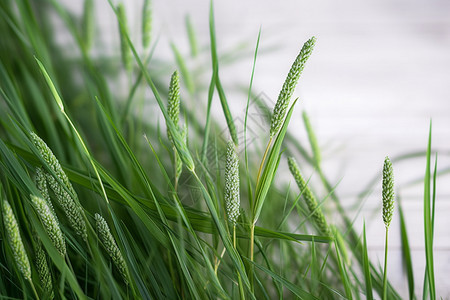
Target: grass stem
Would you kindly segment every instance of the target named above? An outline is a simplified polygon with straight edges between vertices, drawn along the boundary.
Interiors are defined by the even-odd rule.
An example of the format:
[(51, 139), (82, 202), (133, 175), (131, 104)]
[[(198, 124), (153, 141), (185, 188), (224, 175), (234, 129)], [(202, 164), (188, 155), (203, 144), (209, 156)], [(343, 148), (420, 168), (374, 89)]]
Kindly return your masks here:
[(258, 184), (261, 174), (265, 161), (266, 158), (272, 142), (273, 138), (274, 137), (270, 137), (269, 141), (264, 153), (263, 158), (260, 165), (257, 176), (256, 185)]
[(384, 266), (383, 285), (383, 298), (381, 299), (386, 300), (387, 298), (387, 264), (388, 246), (388, 229), (386, 226), (386, 232), (385, 237), (386, 235), (385, 246), (385, 253)]
[(40, 299), (34, 285), (32, 280), (30, 279), (28, 280), (31, 286), (35, 299), (39, 299), (38, 300)]
[[(251, 224), (250, 235), (250, 260), (253, 264), (254, 258), (254, 239), (255, 223), (253, 223)], [(252, 263), (250, 267), (249, 278), (251, 289), (251, 291), (254, 292), (254, 284), (253, 280), (254, 276), (254, 266)]]

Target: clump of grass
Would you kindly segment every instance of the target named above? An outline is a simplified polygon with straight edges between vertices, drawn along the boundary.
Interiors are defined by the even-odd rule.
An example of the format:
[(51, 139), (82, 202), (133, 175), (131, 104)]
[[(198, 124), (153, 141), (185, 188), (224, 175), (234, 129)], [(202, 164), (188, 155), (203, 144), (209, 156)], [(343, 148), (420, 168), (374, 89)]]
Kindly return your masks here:
[[(246, 298), (251, 299), (286, 298), (313, 299), (358, 298), (363, 289), (369, 300), (373, 290), (395, 300), (401, 298), (376, 266), (369, 259), (364, 228), (363, 241), (342, 207), (333, 183), (327, 179), (321, 168), (320, 149), (306, 113), (302, 116), (312, 151), (312, 157), (288, 130), (290, 119), (296, 116), (291, 99), (300, 76), (315, 44), (314, 36), (306, 42), (295, 60), (281, 89), (273, 115), (267, 117), (269, 138), (264, 155), (245, 146), (245, 164), (240, 171), (237, 152), (239, 125), (231, 113), (227, 96), (229, 86), (222, 84), (218, 67), (227, 63), (222, 57), (241, 58), (240, 52), (224, 53), (216, 42), (213, 6), (210, 11), (210, 35), (211, 61), (204, 61), (205, 46), (198, 44), (190, 19), (186, 18), (191, 54), (171, 43), (175, 61), (162, 61), (148, 52), (150, 44), (159, 45), (151, 36), (151, 0), (145, 0), (141, 16), (142, 26), (142, 54), (130, 38), (124, 5), (109, 1), (119, 23), (122, 63), (99, 43), (94, 42), (93, 0), (85, 0), (83, 18), (75, 18), (54, 0), (43, 6), (29, 6), (26, 1), (7, 1), (1, 5), (0, 32), (5, 43), (1, 43), (0, 68), (0, 137), (0, 180), (10, 203), (14, 203), (17, 234), (22, 240), (23, 254), (30, 244), (35, 248), (36, 261), (25, 278), (19, 266), (17, 272), (0, 272), (0, 283), (0, 294), (10, 298), (30, 298), (30, 288), (19, 283), (29, 281), (36, 299), (35, 285), (43, 298), (160, 299)], [(288, 158), (289, 167), (300, 189), (300, 195), (287, 188), (282, 176), (277, 175), (285, 152), (312, 166), (336, 208), (333, 223), (314, 196), (313, 184), (305, 182), (294, 159)], [(434, 203), (431, 198), (428, 147), (425, 193), (425, 217), (427, 264), (424, 295), (435, 295), (433, 267), (433, 237)], [(72, 36), (78, 51), (66, 55), (60, 42), (53, 40), (53, 33), (45, 23), (56, 16)], [(212, 113), (216, 90), (231, 139), (229, 143), (220, 139), (219, 131), (224, 125)], [(168, 151), (157, 120), (160, 112), (165, 119), (170, 146)], [(9, 254), (17, 265), (12, 250), (0, 256), (0, 265), (8, 267)], [(180, 125), (180, 95), (186, 89), (188, 96), (183, 99), (184, 126)], [(211, 82), (201, 82), (205, 67), (211, 63)], [(25, 134), (35, 128), (52, 143), (52, 150), (35, 133)], [(168, 94), (164, 77), (176, 66), (181, 71), (172, 73)], [(109, 224), (95, 211), (109, 211), (114, 222)], [(64, 258), (61, 245), (51, 237), (63, 237), (67, 250)], [(148, 110), (146, 105), (155, 99), (161, 111)], [(61, 233), (54, 231), (60, 207), (65, 214), (59, 218)], [(392, 207), (386, 206), (386, 225), (392, 222)], [(118, 80), (125, 69), (129, 78), (129, 86)], [(119, 98), (124, 90), (128, 92), (124, 110)], [(114, 267), (107, 269), (102, 255), (103, 251)], [(248, 105), (252, 99), (253, 71), (248, 96)], [(64, 171), (52, 151), (66, 162)], [(144, 132), (152, 152), (150, 156), (142, 135)], [(254, 71), (259, 44), (259, 33), (253, 63)], [(198, 99), (207, 99), (207, 107), (203, 110)], [(0, 233), (9, 242), (6, 225)], [(312, 226), (318, 234), (304, 234)], [(169, 173), (171, 168), (175, 176), (175, 185)], [(225, 182), (221, 168), (225, 160)], [(50, 208), (56, 199), (56, 213)], [(80, 204), (78, 197), (90, 200)], [(32, 153), (21, 147), (27, 144)], [(32, 199), (33, 207), (27, 198), (32, 193)], [(86, 242), (79, 244), (78, 235)], [(183, 166), (188, 170), (181, 176)], [(247, 109), (244, 133), (247, 128)], [(48, 6), (52, 14), (47, 18)], [(189, 127), (189, 145), (186, 139)], [(34, 183), (31, 175), (36, 172)]]

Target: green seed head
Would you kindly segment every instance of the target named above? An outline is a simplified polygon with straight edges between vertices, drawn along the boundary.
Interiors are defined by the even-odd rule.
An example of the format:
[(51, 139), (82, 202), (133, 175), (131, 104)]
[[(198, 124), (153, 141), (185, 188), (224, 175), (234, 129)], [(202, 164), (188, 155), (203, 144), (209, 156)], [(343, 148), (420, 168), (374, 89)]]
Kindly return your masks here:
[(132, 54), (131, 49), (128, 43), (127, 36), (129, 36), (129, 32), (128, 28), (127, 19), (126, 13), (124, 5), (121, 3), (117, 5), (117, 13), (119, 25), (120, 39), (121, 52), (123, 65), (127, 71), (131, 71), (132, 67)]
[[(180, 107), (180, 90), (179, 75), (178, 71), (174, 71), (171, 77), (169, 88), (168, 99), (168, 107), (167, 111), (170, 118), (174, 124), (177, 130), (179, 129), (179, 124), (178, 126), (179, 121)], [(173, 138), (171, 134), (169, 129), (167, 129), (167, 134), (170, 141), (174, 144)]]
[(142, 14), (143, 12), (142, 19), (142, 40), (144, 49), (146, 49), (149, 47), (151, 39), (152, 23), (152, 12), (151, 1), (149, 0), (144, 0), (143, 9)]
[(80, 235), (86, 242), (87, 238), (87, 233), (86, 224), (83, 215), (83, 211), (80, 205), (73, 198), (55, 178), (48, 174), (47, 175), (47, 180), (50, 186), (56, 197), (59, 204), (63, 210), (71, 226), (75, 231), (77, 235)]
[(18, 224), (11, 207), (9, 203), (5, 199), (3, 202), (3, 220), (6, 232), (8, 242), (11, 248), (15, 263), (16, 263), (17, 267), (22, 274), (26, 280), (31, 280), (31, 269), (28, 257), (25, 250), (21, 237)]
[(45, 173), (46, 180), (54, 193), (66, 216), (76, 233), (82, 237), (86, 242), (87, 238), (87, 233), (86, 226), (83, 215), (84, 215), (82, 208), (78, 201), (77, 195), (67, 176), (63, 170), (59, 162), (51, 150), (42, 139), (33, 132), (30, 133), (33, 142), (39, 152), (41, 157), (47, 164), (58, 179), (58, 180), (50, 174)]
[(88, 52), (92, 45), (94, 40), (95, 26), (95, 19), (94, 0), (85, 0), (84, 2), (83, 17), (83, 36), (85, 45)]
[(42, 167), (37, 167), (36, 170), (35, 183), (37, 188), (41, 194), (41, 195), (46, 202), (53, 214), (56, 216), (50, 197), (47, 184), (46, 176), (45, 172)]
[(126, 270), (126, 266), (125, 261), (120, 250), (117, 245), (115, 240), (110, 231), (109, 227), (107, 223), (102, 216), (96, 213), (95, 216), (96, 226), (99, 237), (106, 251), (119, 271), (125, 283), (128, 284), (128, 278)]
[(389, 227), (392, 219), (394, 208), (394, 180), (393, 169), (392, 164), (389, 158), (390, 157), (386, 157), (384, 163), (383, 172), (382, 189), (383, 211), (383, 220), (387, 229)]
[(46, 201), (39, 197), (31, 195), (31, 199), (33, 204), (42, 223), (50, 239), (55, 247), (63, 257), (66, 255), (66, 247), (65, 243), (64, 236), (60, 228), (59, 223), (56, 217), (48, 206)]
[(316, 37), (312, 37), (304, 44), (299, 54), (293, 64), (286, 78), (277, 100), (272, 117), (270, 132), (270, 137), (274, 137), (278, 132), (282, 125), (289, 103), (291, 97), (294, 91), (300, 76), (304, 68), (306, 62), (310, 56), (314, 47), (316, 41)]
[(239, 215), (240, 201), (239, 184), (239, 160), (236, 152), (236, 148), (234, 142), (230, 140), (227, 146), (227, 156), (225, 174), (225, 200), (228, 218), (229, 222), (235, 226), (237, 222)]
[(47, 298), (45, 299), (54, 299), (54, 294), (53, 290), (52, 279), (48, 264), (46, 255), (43, 249), (40, 241), (38, 241), (36, 245), (35, 254), (35, 261), (37, 270), (43, 290)]
[(330, 229), (326, 221), (326, 219), (321, 209), (318, 205), (317, 201), (311, 190), (310, 190), (301, 174), (297, 164), (294, 158), (290, 157), (289, 156), (288, 161), (289, 168), (299, 188), (314, 222), (319, 229), (322, 234), (327, 235), (331, 235)]

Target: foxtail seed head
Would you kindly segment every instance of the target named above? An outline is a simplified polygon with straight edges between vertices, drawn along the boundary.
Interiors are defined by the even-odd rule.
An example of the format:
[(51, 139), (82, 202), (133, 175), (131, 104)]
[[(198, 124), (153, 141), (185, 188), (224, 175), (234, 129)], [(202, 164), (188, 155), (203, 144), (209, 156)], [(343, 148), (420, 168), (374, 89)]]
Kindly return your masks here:
[(15, 263), (16, 263), (17, 267), (22, 274), (26, 280), (31, 280), (31, 269), (28, 257), (26, 253), (25, 248), (22, 241), (18, 224), (11, 207), (9, 203), (5, 199), (3, 202), (3, 220), (5, 228), (8, 241), (11, 248)]
[(294, 91), (300, 76), (304, 68), (306, 62), (310, 56), (314, 47), (316, 41), (316, 37), (312, 37), (304, 44), (301, 50), (293, 64), (286, 78), (277, 100), (272, 117), (270, 132), (270, 138), (274, 137), (278, 132), (281, 127), (288, 108), (290, 99)]
[(119, 3), (117, 7), (117, 15), (119, 24), (120, 40), (121, 52), (123, 65), (127, 71), (131, 71), (132, 67), (132, 54), (131, 49), (128, 43), (127, 36), (129, 36), (129, 32), (128, 28), (126, 12), (123, 3)]
[[(179, 121), (180, 107), (180, 92), (179, 73), (175, 70), (171, 77), (169, 88), (168, 99), (168, 106), (167, 110), (170, 118), (178, 131), (179, 128), (179, 124), (178, 126)], [(167, 134), (170, 141), (174, 143), (172, 135), (169, 129), (167, 129)]]
[(48, 174), (47, 175), (47, 180), (56, 197), (68, 220), (71, 226), (75, 231), (77, 235), (80, 235), (86, 242), (87, 238), (87, 232), (86, 225), (85, 221), (83, 217), (83, 211), (81, 207), (64, 188), (55, 178)]
[(45, 299), (54, 299), (54, 295), (51, 275), (47, 261), (46, 255), (43, 249), (40, 241), (38, 241), (36, 246), (35, 253), (35, 260), (37, 271), (38, 272), (42, 288), (45, 294), (48, 298)]
[[(47, 164), (59, 180), (59, 181), (50, 174), (45, 173), (45, 176), (50, 187), (53, 191), (57, 199), (68, 219), (70, 224), (77, 234), (81, 236), (86, 242), (87, 238), (87, 233), (85, 221), (82, 208), (78, 201), (77, 195), (67, 176), (63, 170), (59, 162), (51, 150), (42, 139), (33, 132), (30, 133), (33, 142), (39, 152), (41, 157)], [(69, 193), (65, 190), (69, 190)]]
[(327, 235), (331, 235), (330, 229), (323, 213), (321, 209), (318, 205), (318, 203), (315, 197), (312, 192), (307, 185), (301, 174), (297, 164), (294, 158), (290, 157), (289, 156), (288, 161), (289, 168), (299, 188), (307, 206), (312, 216), (312, 218), (316, 225), (319, 229), (322, 234)]
[(235, 226), (239, 217), (240, 199), (239, 186), (240, 188), (239, 177), (239, 160), (236, 152), (236, 148), (234, 142), (230, 140), (227, 145), (227, 154), (225, 174), (225, 200), (228, 218), (229, 222)]
[(59, 223), (56, 217), (51, 210), (47, 204), (46, 201), (41, 198), (31, 194), (31, 199), (33, 204), (42, 223), (55, 248), (59, 251), (60, 255), (64, 257), (66, 254), (66, 247), (65, 243), (64, 236), (60, 228)]
[(390, 159), (386, 156), (384, 163), (383, 170), (382, 190), (383, 210), (383, 220), (387, 229), (389, 227), (392, 219), (394, 208), (394, 181), (393, 168)]
[(85, 45), (88, 52), (92, 45), (94, 40), (95, 26), (95, 13), (94, 0), (85, 0), (84, 2), (83, 13), (83, 36)]
[(150, 44), (151, 39), (152, 23), (152, 12), (151, 1), (149, 0), (144, 0), (143, 9), (142, 14), (143, 12), (142, 19), (142, 40), (144, 49), (147, 49)]
[(106, 251), (119, 271), (125, 283), (128, 284), (128, 278), (126, 270), (126, 266), (125, 261), (120, 250), (117, 245), (115, 240), (110, 231), (109, 227), (107, 223), (102, 216), (97, 213), (95, 215), (96, 226), (99, 237)]
[(43, 198), (47, 203), (52, 213), (56, 216), (50, 197), (47, 184), (46, 176), (45, 172), (42, 167), (37, 167), (36, 169), (35, 182), (36, 186)]

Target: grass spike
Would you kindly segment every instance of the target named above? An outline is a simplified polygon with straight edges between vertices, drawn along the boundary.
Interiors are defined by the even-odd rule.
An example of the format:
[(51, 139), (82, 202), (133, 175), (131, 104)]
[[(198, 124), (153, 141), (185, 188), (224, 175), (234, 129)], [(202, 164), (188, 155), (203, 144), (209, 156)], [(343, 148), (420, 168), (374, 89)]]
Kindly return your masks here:
[(298, 165), (293, 157), (288, 157), (288, 163), (289, 169), (295, 180), (300, 190), (302, 195), (316, 225), (319, 229), (322, 234), (330, 236), (331, 232), (325, 217), (321, 209), (318, 205), (317, 201), (311, 190), (310, 190), (300, 172)]
[(390, 159), (386, 155), (384, 162), (383, 170), (382, 189), (383, 213), (382, 215), (386, 230), (385, 237), (385, 257), (384, 266), (383, 289), (383, 300), (388, 299), (387, 294), (387, 267), (388, 245), (388, 230), (392, 219), (394, 207), (394, 181), (393, 168)]
[(306, 62), (310, 56), (313, 50), (316, 40), (314, 36), (305, 42), (301, 50), (296, 59), (291, 67), (286, 79), (283, 85), (277, 100), (273, 113), (271, 123), (270, 133), (270, 137), (273, 138), (277, 134), (281, 127), (287, 111), (289, 105), (290, 99), (294, 91), (301, 74), (304, 68)]
[(119, 248), (117, 245), (115, 240), (110, 231), (110, 229), (107, 223), (103, 217), (97, 213), (95, 215), (96, 226), (99, 237), (106, 251), (119, 271), (125, 283), (128, 284), (129, 281), (128, 278), (125, 261)]
[[(169, 86), (168, 99), (168, 104), (167, 111), (169, 116), (175, 125), (176, 129), (179, 129), (179, 125), (180, 103), (180, 89), (179, 74), (176, 69), (172, 74)], [(173, 138), (171, 134), (169, 129), (167, 129), (167, 134), (170, 141), (174, 144)]]
[(151, 40), (152, 22), (152, 5), (151, 0), (144, 0), (142, 15), (142, 41), (144, 49), (147, 49), (150, 45)]
[(239, 180), (239, 160), (234, 143), (231, 139), (227, 144), (227, 153), (225, 173), (225, 200), (227, 213), (229, 222), (235, 227), (239, 216), (240, 203)]
[(47, 260), (46, 254), (42, 247), (41, 243), (39, 240), (36, 244), (35, 253), (35, 260), (36, 268), (40, 278), (41, 286), (47, 299), (54, 299), (54, 295), (53, 288), (52, 278)]
[(40, 197), (34, 195), (30, 195), (32, 203), (35, 208), (40, 219), (49, 237), (55, 247), (63, 258), (66, 254), (66, 247), (64, 237), (55, 214), (51, 210), (46, 201)]
[(31, 268), (30, 264), (20, 233), (19, 227), (17, 221), (15, 217), (12, 209), (8, 201), (4, 200), (3, 203), (3, 220), (6, 232), (7, 239), (12, 251), (13, 256), (17, 267), (22, 274), (26, 280), (31, 281)]
[(88, 51), (90, 50), (94, 41), (95, 31), (95, 15), (94, 0), (85, 0), (84, 2), (83, 13), (83, 35), (85, 46)]
[(393, 169), (392, 164), (389, 158), (390, 157), (386, 157), (384, 163), (383, 171), (382, 190), (383, 209), (382, 214), (384, 223), (387, 229), (389, 227), (392, 219), (394, 208), (394, 180)]
[(37, 188), (41, 194), (41, 195), (46, 202), (50, 209), (52, 213), (56, 216), (55, 211), (53, 205), (51, 201), (46, 178), (46, 173), (41, 166), (36, 168), (35, 183)]
[(119, 3), (117, 7), (117, 11), (119, 26), (120, 38), (121, 54), (122, 60), (125, 70), (130, 71), (131, 71), (132, 67), (132, 55), (126, 36), (128, 36), (129, 31), (128, 28), (126, 12), (123, 3)]

